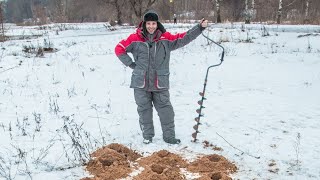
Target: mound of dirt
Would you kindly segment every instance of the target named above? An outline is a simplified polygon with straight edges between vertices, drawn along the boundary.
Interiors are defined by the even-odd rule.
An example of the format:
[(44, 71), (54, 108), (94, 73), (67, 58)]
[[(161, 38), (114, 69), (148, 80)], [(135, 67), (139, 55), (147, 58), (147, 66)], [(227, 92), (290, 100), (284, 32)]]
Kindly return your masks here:
[(228, 161), (227, 159), (222, 156), (215, 154), (211, 155), (207, 155), (200, 158), (193, 162), (191, 162), (187, 168), (190, 172), (199, 173), (203, 175), (199, 180), (205, 180), (209, 179), (216, 180), (231, 180), (231, 178), (227, 176), (229, 175), (227, 174), (233, 173), (237, 171), (237, 167), (233, 164)]
[(88, 163), (86, 168), (95, 178), (87, 178), (82, 180), (93, 180), (104, 179), (113, 180), (127, 177), (128, 175), (135, 168), (130, 166), (130, 162), (137, 159), (142, 156), (135, 152), (120, 144), (114, 143), (97, 150), (91, 154), (92, 159)]
[(182, 174), (180, 174), (180, 168), (184, 168), (187, 166), (187, 162), (184, 160), (178, 155), (169, 152), (165, 150), (161, 150), (161, 151), (153, 153), (152, 155), (141, 159), (138, 162), (145, 170), (137, 176), (133, 178), (135, 180), (170, 180), (168, 179), (182, 180), (186, 177)]
[(95, 151), (91, 155), (92, 159), (88, 163), (86, 168), (94, 177), (91, 178), (87, 177), (81, 180), (100, 180), (104, 179), (113, 180), (128, 177), (131, 172), (138, 169), (139, 167), (143, 167), (143, 171), (137, 175), (133, 177), (133, 180), (182, 180), (186, 179), (186, 175), (182, 174), (180, 168), (184, 168), (190, 172), (198, 173), (202, 176), (197, 180), (230, 180), (229, 174), (237, 171), (237, 167), (222, 156), (214, 154), (201, 157), (193, 162), (189, 163), (180, 156), (165, 150), (158, 151), (149, 156), (141, 158), (142, 156), (136, 152), (120, 144), (111, 144)]

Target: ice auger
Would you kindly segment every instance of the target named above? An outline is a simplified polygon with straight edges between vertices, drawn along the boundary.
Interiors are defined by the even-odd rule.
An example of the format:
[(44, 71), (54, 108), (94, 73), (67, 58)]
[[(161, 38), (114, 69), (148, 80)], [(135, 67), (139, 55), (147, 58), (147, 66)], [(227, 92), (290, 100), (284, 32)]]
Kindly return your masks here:
[(206, 76), (205, 77), (203, 91), (198, 93), (201, 97), (201, 100), (198, 101), (198, 103), (200, 106), (200, 108), (196, 110), (196, 111), (198, 115), (195, 119), (196, 123), (197, 124), (193, 126), (193, 129), (196, 131), (192, 134), (193, 140), (193, 142), (196, 142), (197, 140), (197, 134), (200, 133), (198, 129), (199, 129), (199, 125), (201, 125), (200, 120), (200, 118), (204, 116), (202, 112), (202, 109), (205, 108), (203, 105), (204, 100), (206, 100), (205, 96), (205, 92), (207, 83), (208, 75), (210, 68), (215, 67), (221, 65), (224, 59), (224, 48), (220, 45), (211, 39), (207, 36), (203, 34), (203, 32), (202, 31), (202, 35), (209, 41), (217, 45), (221, 48), (222, 48), (222, 52), (220, 60), (220, 63), (212, 65), (207, 68)]

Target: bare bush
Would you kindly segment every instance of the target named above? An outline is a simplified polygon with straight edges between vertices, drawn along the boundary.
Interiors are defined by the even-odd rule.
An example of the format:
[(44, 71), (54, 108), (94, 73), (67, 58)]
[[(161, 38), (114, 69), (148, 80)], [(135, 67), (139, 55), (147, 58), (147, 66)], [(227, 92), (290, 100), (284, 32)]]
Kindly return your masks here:
[(41, 118), (41, 114), (39, 114), (35, 112), (33, 113), (35, 124), (36, 122), (35, 132), (40, 132), (41, 126), (42, 128), (41, 121), (42, 121)]
[(27, 133), (27, 129), (30, 125), (30, 123), (27, 115), (25, 118), (24, 116), (22, 121), (19, 120), (19, 118), (17, 118), (16, 125), (17, 129), (20, 131), (22, 136), (24, 136), (28, 135)]
[(56, 52), (58, 50), (55, 48), (53, 48), (53, 44), (50, 40), (45, 38), (43, 42), (43, 45), (38, 44), (37, 46), (33, 45), (34, 44), (27, 45), (23, 45), (23, 47), (22, 51), (29, 57), (29, 54), (35, 54), (36, 57), (43, 57), (45, 52), (46, 53)]
[[(60, 111), (60, 108), (59, 107), (57, 98), (50, 96), (49, 99), (49, 112), (53, 113), (57, 115)], [(56, 97), (59, 97), (59, 95), (56, 95)]]
[(11, 174), (12, 174), (12, 170), (13, 162), (9, 159), (7, 159), (0, 154), (0, 177), (1, 177), (7, 180), (12, 180), (13, 178)]
[[(86, 131), (82, 128), (83, 124), (78, 125), (73, 118), (73, 116), (63, 116), (64, 124), (62, 128), (58, 130), (61, 138), (60, 139), (64, 149), (64, 154), (68, 161), (69, 162), (74, 166), (82, 165), (86, 163), (90, 158), (90, 153), (93, 149), (95, 146), (93, 141), (89, 132)], [(60, 135), (61, 132), (61, 134), (65, 133), (67, 136), (67, 141), (65, 140), (63, 136)]]

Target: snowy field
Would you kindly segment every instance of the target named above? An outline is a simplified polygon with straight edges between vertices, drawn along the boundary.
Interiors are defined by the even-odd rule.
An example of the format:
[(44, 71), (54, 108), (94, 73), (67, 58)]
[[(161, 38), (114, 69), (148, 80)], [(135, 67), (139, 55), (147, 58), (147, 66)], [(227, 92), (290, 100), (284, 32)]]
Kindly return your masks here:
[[(89, 159), (88, 154), (98, 148), (114, 142), (123, 144), (145, 155), (163, 149), (180, 154), (190, 160), (201, 154), (220, 154), (236, 164), (240, 170), (231, 177), (238, 179), (320, 179), (320, 59), (320, 26), (230, 25), (212, 25), (204, 33), (225, 47), (225, 60), (221, 66), (210, 70), (206, 96), (205, 107), (197, 143), (191, 142), (196, 113), (205, 75), (208, 66), (219, 62), (221, 50), (201, 36), (183, 48), (172, 52), (170, 69), (171, 91), (171, 100), (175, 110), (176, 136), (182, 140), (181, 145), (169, 145), (163, 142), (159, 119), (154, 111), (154, 119), (156, 135), (152, 144), (147, 145), (143, 144), (132, 90), (129, 86), (132, 69), (123, 66), (114, 53), (114, 47), (119, 41), (135, 31), (134, 27), (117, 28), (114, 32), (101, 23), (52, 25), (45, 28), (37, 26), (31, 27), (7, 26), (7, 34), (13, 39), (0, 44), (0, 179), (30, 179), (34, 180), (79, 179), (88, 175), (81, 164)], [(165, 24), (166, 30), (173, 33), (185, 31), (194, 25), (172, 24)], [(224, 150), (216, 151), (202, 146), (204, 139)], [(52, 52), (38, 52), (42, 48), (52, 48)]]

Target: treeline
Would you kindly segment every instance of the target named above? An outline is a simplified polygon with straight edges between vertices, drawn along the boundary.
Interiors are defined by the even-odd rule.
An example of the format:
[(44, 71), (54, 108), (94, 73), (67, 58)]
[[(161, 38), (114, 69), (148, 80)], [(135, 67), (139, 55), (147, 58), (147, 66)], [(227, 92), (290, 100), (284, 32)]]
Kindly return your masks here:
[(106, 21), (120, 24), (127, 23), (132, 25), (137, 24), (140, 20), (142, 15), (149, 9), (153, 9), (157, 10), (162, 21), (171, 20), (176, 13), (179, 23), (193, 19), (198, 19), (205, 17), (213, 22), (237, 22), (242, 21), (247, 23), (254, 22), (263, 22), (287, 24), (320, 24), (320, 0), (7, 0), (2, 3), (2, 18), (4, 22), (17, 23), (44, 24), (52, 22), (99, 22)]

